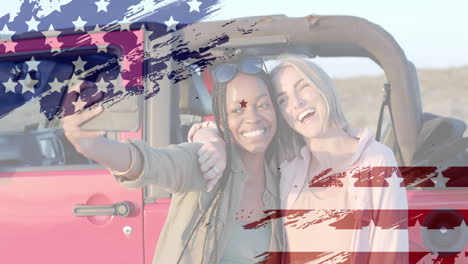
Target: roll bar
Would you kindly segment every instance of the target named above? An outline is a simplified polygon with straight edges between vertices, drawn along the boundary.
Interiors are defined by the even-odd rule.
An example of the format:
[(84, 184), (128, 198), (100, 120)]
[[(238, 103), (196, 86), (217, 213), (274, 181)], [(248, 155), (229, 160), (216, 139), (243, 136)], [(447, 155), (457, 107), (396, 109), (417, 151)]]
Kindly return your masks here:
[(190, 49), (206, 46), (209, 42), (224, 36), (225, 44), (219, 46), (220, 57), (228, 59), (241, 54), (247, 54), (268, 57), (287, 52), (304, 54), (313, 57), (366, 57), (371, 59), (382, 68), (391, 87), (391, 101), (397, 139), (400, 145), (404, 164), (409, 165), (411, 161), (416, 148), (416, 139), (421, 128), (421, 109), (418, 105), (418, 91), (412, 82), (413, 78), (405, 54), (393, 37), (381, 27), (364, 19), (351, 16), (318, 16), (313, 15), (301, 18), (291, 18), (284, 16), (272, 16), (244, 18), (228, 21), (204, 22), (188, 26), (180, 31), (184, 39), (189, 40)]

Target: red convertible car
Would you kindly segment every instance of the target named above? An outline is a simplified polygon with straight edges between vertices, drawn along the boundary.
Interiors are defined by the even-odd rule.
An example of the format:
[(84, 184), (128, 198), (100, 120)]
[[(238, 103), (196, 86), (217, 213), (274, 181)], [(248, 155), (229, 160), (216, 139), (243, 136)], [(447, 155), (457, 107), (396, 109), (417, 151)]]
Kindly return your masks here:
[[(108, 107), (107, 113), (85, 125), (88, 129), (108, 129), (107, 137), (115, 139), (139, 138), (156, 147), (183, 142), (191, 125), (206, 119), (211, 115), (211, 88), (209, 71), (212, 65), (246, 54), (272, 59), (285, 52), (313, 57), (368, 57), (383, 69), (387, 81), (381, 85), (383, 101), (381, 109), (363, 109), (362, 114), (382, 114), (375, 128), (378, 140), (392, 148), (397, 158), (408, 191), (410, 247), (410, 263), (439, 260), (468, 263), (468, 153), (468, 139), (463, 137), (466, 126), (465, 122), (424, 112), (416, 69), (391, 35), (378, 25), (357, 17), (312, 15), (300, 18), (281, 16), (250, 17), (223, 21), (195, 23), (156, 38), (151, 37), (161, 28), (150, 21), (131, 24), (111, 31), (65, 32), (44, 32), (45, 38), (27, 35), (14, 41), (15, 53), (7, 49), (8, 42), (0, 44), (0, 252), (0, 263), (151, 263), (160, 232), (170, 203), (170, 195), (154, 185), (132, 191), (121, 188), (106, 169), (76, 152), (66, 139), (60, 125), (60, 118), (72, 111), (78, 104), (90, 106), (98, 100)], [(81, 78), (95, 84), (85, 92), (68, 89), (73, 82)], [(390, 118), (383, 118), (385, 110)]]

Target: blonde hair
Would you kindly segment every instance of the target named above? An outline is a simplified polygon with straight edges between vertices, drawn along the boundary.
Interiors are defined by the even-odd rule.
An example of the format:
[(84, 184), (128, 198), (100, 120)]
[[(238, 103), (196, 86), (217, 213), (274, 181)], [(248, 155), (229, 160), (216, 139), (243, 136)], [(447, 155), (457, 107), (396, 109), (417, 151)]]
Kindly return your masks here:
[[(332, 123), (336, 125), (344, 131), (348, 133), (349, 131), (349, 125), (340, 106), (336, 90), (333, 82), (329, 76), (324, 70), (314, 63), (306, 58), (295, 55), (285, 54), (277, 58), (279, 64), (272, 69), (270, 74), (273, 80), (283, 70), (288, 67), (291, 67), (303, 75), (305, 80), (306, 81), (315, 85), (326, 104), (326, 116)], [(280, 147), (283, 151), (282, 156), (284, 156), (282, 160), (290, 160), (300, 155), (300, 148), (305, 144), (303, 136), (299, 134), (291, 128), (289, 126), (281, 115), (279, 116), (277, 134), (278, 134)]]

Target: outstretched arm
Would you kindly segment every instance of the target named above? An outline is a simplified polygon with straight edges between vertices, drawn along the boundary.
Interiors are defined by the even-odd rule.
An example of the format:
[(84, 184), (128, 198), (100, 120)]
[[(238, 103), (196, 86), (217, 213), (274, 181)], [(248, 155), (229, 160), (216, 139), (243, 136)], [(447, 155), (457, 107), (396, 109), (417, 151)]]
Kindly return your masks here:
[(205, 183), (198, 167), (197, 158), (197, 153), (201, 145), (199, 144), (184, 144), (160, 148), (154, 148), (142, 141), (136, 140), (130, 140), (124, 143), (108, 139), (104, 137), (105, 131), (85, 131), (80, 126), (103, 112), (102, 106), (99, 106), (92, 110), (84, 110), (68, 116), (63, 119), (65, 135), (78, 152), (110, 169), (113, 174), (117, 177), (117, 181), (127, 188), (137, 188), (147, 184), (155, 184), (160, 186), (171, 192), (198, 191), (205, 189)]

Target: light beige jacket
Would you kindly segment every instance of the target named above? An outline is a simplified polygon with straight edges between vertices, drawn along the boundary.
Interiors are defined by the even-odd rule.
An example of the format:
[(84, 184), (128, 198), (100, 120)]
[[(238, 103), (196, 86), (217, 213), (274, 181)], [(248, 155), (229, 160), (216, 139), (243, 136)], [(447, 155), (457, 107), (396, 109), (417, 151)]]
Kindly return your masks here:
[[(376, 227), (373, 222), (364, 228), (357, 227), (368, 217), (357, 216), (353, 219), (345, 220), (354, 225), (353, 229), (334, 227), (340, 218), (344, 219), (343, 211), (352, 210), (360, 211), (365, 210), (371, 211), (373, 219), (394, 218), (395, 223), (405, 227), (408, 207), (406, 189), (399, 186), (403, 178), (398, 178), (397, 173), (391, 170), (398, 166), (392, 150), (375, 140), (373, 132), (368, 129), (356, 130), (351, 135), (359, 139), (358, 147), (352, 158), (349, 169), (340, 181), (344, 186), (309, 187), (310, 181), (308, 174), (311, 154), (306, 145), (301, 150), (301, 157), (297, 157), (291, 161), (284, 161), (281, 165), (281, 201), (283, 209), (311, 211), (294, 219), (288, 218), (294, 225), (286, 225), (283, 230), (285, 234), (285, 248), (293, 257), (295, 252), (300, 252), (299, 256), (304, 260), (304, 252), (324, 252), (321, 257), (337, 256), (346, 252), (388, 252), (384, 259), (378, 254), (361, 254), (367, 258), (359, 263), (407, 263), (407, 253), (409, 249), (407, 228), (387, 228)], [(375, 175), (369, 172), (370, 168), (378, 168), (383, 167), (390, 169), (380, 172), (389, 174), (385, 179), (389, 186), (383, 187), (379, 185), (366, 187), (353, 187), (357, 179), (351, 176), (359, 171), (363, 171), (362, 176), (365, 183), (377, 182)], [(331, 212), (338, 212), (334, 217), (330, 217)], [(349, 257), (349, 263), (357, 263)], [(309, 239), (314, 236), (320, 237), (320, 239)], [(393, 214), (387, 213), (394, 210)], [(375, 180), (371, 181), (374, 176)]]
[[(141, 174), (135, 181), (127, 181), (122, 177), (116, 177), (117, 181), (123, 186), (129, 189), (134, 189), (149, 184), (155, 184), (173, 193), (172, 199), (167, 219), (160, 235), (153, 261), (154, 264), (167, 263), (179, 263), (183, 264), (202, 263), (219, 263), (231, 232), (229, 222), (235, 219), (235, 213), (239, 211), (241, 196), (247, 177), (244, 167), (237, 152), (233, 153), (231, 174), (224, 192), (224, 198), (221, 206), (217, 240), (209, 239), (204, 253), (204, 246), (206, 234), (213, 234), (213, 232), (207, 233), (208, 229), (213, 228), (209, 220), (210, 211), (206, 215), (196, 230), (194, 229), (198, 221), (206, 210), (212, 210), (209, 206), (216, 193), (218, 185), (209, 193), (205, 191), (206, 187), (204, 179), (199, 169), (197, 152), (201, 145), (194, 143), (186, 143), (160, 148), (154, 148), (139, 140), (129, 141), (142, 153), (144, 160), (144, 166)], [(263, 199), (266, 209), (279, 209), (279, 176), (273, 172), (265, 165), (266, 179), (266, 189), (263, 195)], [(270, 252), (281, 252), (282, 241), (281, 218), (272, 221), (272, 233), (270, 245)], [(217, 260), (214, 260), (213, 248), (215, 242), (219, 243), (218, 248)], [(188, 239), (194, 230), (192, 240)]]

